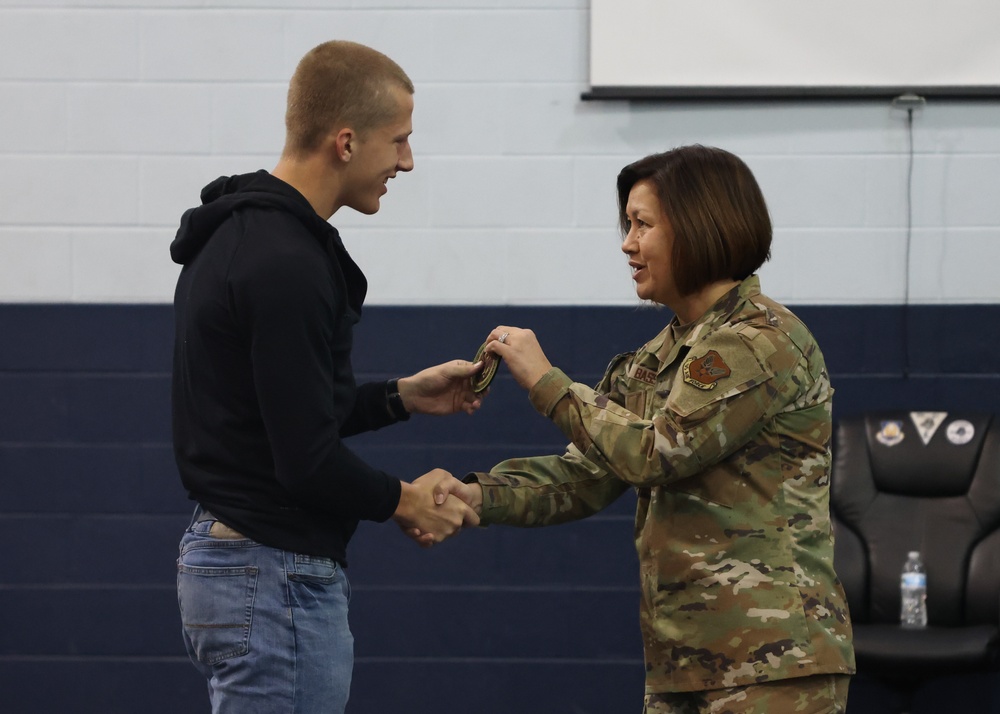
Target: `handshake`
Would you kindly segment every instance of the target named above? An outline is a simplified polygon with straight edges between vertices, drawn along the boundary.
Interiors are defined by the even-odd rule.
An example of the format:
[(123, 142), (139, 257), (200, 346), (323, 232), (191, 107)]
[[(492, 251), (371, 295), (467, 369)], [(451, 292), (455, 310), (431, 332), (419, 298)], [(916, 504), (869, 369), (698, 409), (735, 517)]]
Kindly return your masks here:
[(430, 547), (458, 533), (462, 527), (474, 527), (479, 525), (479, 516), (482, 506), (482, 489), (479, 483), (465, 483), (455, 478), (447, 470), (435, 469), (409, 483), (402, 481), (400, 500), (393, 518), (403, 531), (422, 547)]
[[(505, 361), (511, 374), (520, 386), (528, 390), (552, 368), (532, 331), (511, 326), (498, 326), (490, 333), (472, 362), (456, 360), (429, 368), (409, 377), (399, 379), (397, 385), (406, 412), (436, 415), (452, 414), (462, 411), (473, 415), (480, 407), (499, 358)], [(399, 504), (393, 518), (404, 532), (422, 546), (429, 547), (454, 535), (463, 527), (477, 527), (482, 506), (482, 487), (477, 483), (465, 484), (443, 469), (434, 469), (410, 483), (401, 482), (402, 490)]]

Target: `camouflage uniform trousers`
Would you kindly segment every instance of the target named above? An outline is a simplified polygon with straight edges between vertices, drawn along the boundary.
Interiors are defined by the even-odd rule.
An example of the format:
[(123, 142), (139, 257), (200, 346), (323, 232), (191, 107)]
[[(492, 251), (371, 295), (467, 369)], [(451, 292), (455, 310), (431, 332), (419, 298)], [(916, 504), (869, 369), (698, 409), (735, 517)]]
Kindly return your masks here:
[(850, 676), (839, 675), (816, 675), (799, 678), (785, 679), (747, 686), (692, 692), (646, 694), (643, 714), (843, 714), (846, 710)]

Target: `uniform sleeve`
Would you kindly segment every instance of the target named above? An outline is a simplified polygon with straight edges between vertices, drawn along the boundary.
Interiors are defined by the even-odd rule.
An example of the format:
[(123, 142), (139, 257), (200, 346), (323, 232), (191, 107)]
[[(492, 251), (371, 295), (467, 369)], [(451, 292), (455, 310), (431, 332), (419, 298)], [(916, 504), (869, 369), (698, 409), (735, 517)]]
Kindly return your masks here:
[(555, 525), (588, 517), (608, 506), (630, 488), (627, 484), (583, 456), (574, 446), (570, 445), (563, 456), (546, 456), (512, 459), (500, 463), (488, 473), (471, 474), (469, 478), (476, 480), (483, 486), (482, 525), (501, 524), (529, 527)]
[[(726, 326), (690, 348), (677, 370), (654, 384), (637, 384), (621, 374), (617, 388), (624, 398), (616, 400), (574, 382), (554, 368), (531, 390), (530, 397), (537, 410), (550, 417), (585, 456), (632, 486), (643, 487), (665, 485), (697, 474), (735, 452), (759, 433), (766, 421), (784, 409), (794, 409), (830, 398), (826, 375), (811, 374), (808, 361), (796, 345), (780, 329), (747, 327), (738, 329)], [(637, 405), (635, 412), (623, 405)]]

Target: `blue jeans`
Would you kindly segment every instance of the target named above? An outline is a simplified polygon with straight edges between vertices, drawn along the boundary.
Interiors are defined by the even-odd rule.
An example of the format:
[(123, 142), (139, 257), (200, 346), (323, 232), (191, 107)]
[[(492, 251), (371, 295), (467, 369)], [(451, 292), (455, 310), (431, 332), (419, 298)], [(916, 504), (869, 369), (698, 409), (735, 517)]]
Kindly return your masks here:
[(303, 555), (263, 546), (217, 524), (212, 536), (213, 520), (194, 521), (181, 539), (178, 563), (178, 599), (188, 655), (207, 679), (213, 714), (343, 714), (348, 699), (353, 665), (353, 637), (348, 626), (349, 583), (339, 564), (329, 558)]

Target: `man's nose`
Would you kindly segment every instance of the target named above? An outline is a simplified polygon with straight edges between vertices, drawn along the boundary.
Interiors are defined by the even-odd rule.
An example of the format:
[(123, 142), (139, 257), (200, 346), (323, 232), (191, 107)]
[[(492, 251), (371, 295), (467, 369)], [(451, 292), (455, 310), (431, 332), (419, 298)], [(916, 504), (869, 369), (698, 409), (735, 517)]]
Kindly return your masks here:
[(407, 143), (405, 147), (399, 156), (397, 163), (397, 170), (405, 172), (412, 171), (414, 167), (414, 163), (411, 146)]

